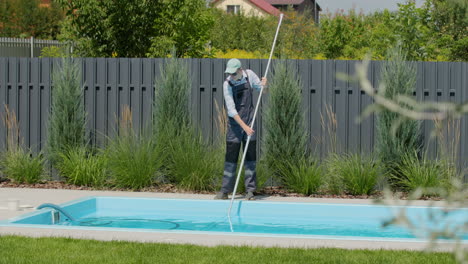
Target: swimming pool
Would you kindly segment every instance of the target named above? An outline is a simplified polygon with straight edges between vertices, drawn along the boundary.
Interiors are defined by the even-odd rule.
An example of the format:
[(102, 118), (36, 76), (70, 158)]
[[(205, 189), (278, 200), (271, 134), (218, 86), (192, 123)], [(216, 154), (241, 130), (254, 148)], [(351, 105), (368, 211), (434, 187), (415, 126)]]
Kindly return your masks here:
[[(234, 201), (231, 217), (227, 217), (227, 211), (230, 201), (144, 198), (108, 197), (88, 197), (72, 201), (60, 206), (77, 221), (69, 221), (66, 216), (52, 209), (41, 209), (12, 219), (0, 225), (50, 228), (100, 230), (152, 230), (160, 232), (205, 233), (220, 233), (246, 235), (274, 235), (297, 237), (318, 236), (322, 238), (342, 237), (375, 240), (413, 240), (417, 238), (406, 229), (394, 226), (383, 228), (382, 223), (390, 218), (397, 208), (393, 207), (372, 205), (343, 204), (301, 203), (253, 201)], [(445, 216), (443, 211), (437, 208), (419, 207), (407, 207), (408, 217), (422, 225), (432, 227), (454, 226), (465, 222), (468, 217), (468, 208), (450, 212), (443, 222), (434, 223), (428, 216), (429, 209), (434, 217)], [(463, 240), (468, 240), (468, 234), (460, 234)]]

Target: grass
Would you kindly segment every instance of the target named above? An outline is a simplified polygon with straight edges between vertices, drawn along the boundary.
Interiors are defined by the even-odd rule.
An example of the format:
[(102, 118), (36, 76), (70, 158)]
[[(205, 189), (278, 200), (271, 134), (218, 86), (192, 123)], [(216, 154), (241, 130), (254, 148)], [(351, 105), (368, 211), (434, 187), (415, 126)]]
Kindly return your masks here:
[(186, 128), (179, 131), (180, 135), (172, 137), (167, 143), (169, 156), (169, 160), (167, 165), (171, 180), (180, 187), (186, 190), (199, 191), (213, 191), (219, 188), (216, 183), (216, 180), (221, 178), (223, 169), (223, 163), (224, 153), (218, 148), (209, 146), (203, 142), (205, 140), (193, 129)]
[(110, 173), (112, 184), (120, 188), (129, 188), (133, 190), (137, 190), (142, 188), (151, 186), (155, 181), (156, 175), (162, 167), (164, 158), (160, 145), (154, 143), (151, 138), (143, 137), (133, 134), (131, 135), (117, 137), (111, 141), (106, 153), (108, 169)]
[(323, 182), (324, 176), (324, 171), (322, 167), (316, 161), (311, 158), (304, 158), (294, 163), (288, 163), (283, 165), (279, 164), (279, 169), (286, 186), (295, 192), (300, 193), (306, 195), (310, 195), (314, 193), (317, 193)]
[(165, 159), (164, 151), (161, 144), (159, 144), (151, 137), (142, 132), (135, 132), (132, 121), (132, 114), (129, 106), (124, 105), (119, 125), (119, 135), (111, 139), (105, 153), (108, 171), (111, 175), (110, 180), (112, 185), (119, 188), (128, 188), (134, 190), (138, 190), (142, 188), (149, 187), (155, 182), (157, 175), (161, 170)]
[(416, 153), (408, 153), (402, 157), (402, 163), (398, 168), (401, 176), (398, 177), (399, 183), (405, 190), (410, 192), (415, 190), (418, 188), (425, 188), (424, 195), (437, 195), (437, 193), (432, 193), (432, 189), (448, 187), (452, 176), (455, 176), (457, 170), (451, 169), (450, 165), (443, 161), (437, 160), (431, 160), (424, 156), (420, 159), (418, 157)]
[(0, 171), (10, 179), (14, 180), (16, 182), (21, 183), (25, 182), (31, 184), (36, 183), (41, 180), (41, 179), (44, 174), (44, 159), (41, 154), (34, 156), (28, 151), (23, 150), (21, 147), (16, 150), (8, 151), (0, 158)]
[(37, 264), (72, 263), (110, 263), (114, 264), (125, 263), (219, 263), (227, 264), (232, 263), (331, 263), (354, 263), (358, 264), (369, 263), (430, 264), (455, 263), (454, 257), (449, 253), (430, 253), (414, 251), (362, 250), (328, 249), (326, 248), (314, 249), (277, 248), (220, 246), (214, 247), (206, 247), (191, 245), (186, 245), (128, 242), (116, 241), (108, 242), (89, 240), (81, 240), (66, 238), (30, 238), (14, 236), (1, 236), (0, 241), (0, 263), (32, 263)]
[(31, 184), (36, 183), (41, 179), (44, 174), (44, 159), (41, 153), (34, 155), (32, 154), (30, 149), (26, 148), (22, 143), (22, 139), (20, 135), (20, 131), (19, 124), (14, 111), (10, 111), (7, 105), (5, 105), (5, 112), (2, 118), (3, 123), (7, 131), (6, 150), (5, 152), (0, 154), (0, 172), (6, 177), (19, 183), (23, 183), (25, 182)]
[(89, 150), (84, 147), (80, 147), (69, 149), (69, 150), (59, 154), (60, 158), (56, 165), (62, 176), (66, 178), (67, 182), (77, 185), (84, 186), (94, 186), (98, 187), (104, 185), (107, 176), (106, 171), (106, 159), (104, 155), (93, 155)]
[(332, 154), (327, 161), (327, 169), (329, 174), (328, 179), (329, 190), (333, 193), (338, 193), (343, 190), (352, 195), (362, 195), (364, 194), (369, 195), (373, 193), (378, 182), (381, 173), (380, 168), (380, 164), (375, 160), (370, 157), (362, 156), (358, 154), (350, 154), (344, 155)]

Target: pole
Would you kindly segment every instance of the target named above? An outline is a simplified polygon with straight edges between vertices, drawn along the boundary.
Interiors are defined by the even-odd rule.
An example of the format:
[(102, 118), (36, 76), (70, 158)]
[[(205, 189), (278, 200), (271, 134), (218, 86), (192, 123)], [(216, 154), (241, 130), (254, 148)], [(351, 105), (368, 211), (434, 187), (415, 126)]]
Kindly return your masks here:
[[(230, 217), (233, 203), (242, 170), (250, 140), (252, 136), (248, 136), (246, 143), (244, 147), (243, 155), (241, 161), (238, 174), (236, 179), (235, 186), (233, 191), (229, 208), (228, 213), (228, 217)], [(272, 47), (267, 65), (264, 76), (266, 78), (268, 74), (269, 68), (274, 50), (277, 38), (281, 24), (283, 16), (281, 12), (277, 28), (272, 46)], [(254, 125), (257, 113), (263, 92), (263, 85), (262, 87), (257, 102), (255, 109), (253, 118), (251, 124), (248, 126), (253, 127), (253, 124)]]
[(34, 56), (34, 38), (35, 37), (31, 36), (30, 41), (31, 54), (31, 58), (35, 57)]

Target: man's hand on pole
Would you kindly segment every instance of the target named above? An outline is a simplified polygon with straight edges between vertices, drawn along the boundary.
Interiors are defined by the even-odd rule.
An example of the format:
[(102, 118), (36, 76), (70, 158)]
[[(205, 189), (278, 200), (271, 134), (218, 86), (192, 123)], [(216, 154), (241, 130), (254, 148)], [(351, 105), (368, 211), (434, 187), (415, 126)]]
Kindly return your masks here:
[(234, 119), (242, 128), (248, 136), (251, 136), (256, 132), (242, 120), (239, 115), (235, 115), (234, 118)]
[(263, 93), (266, 93), (268, 89), (267, 80), (267, 78), (266, 77), (262, 77), (261, 81), (260, 85), (261, 84), (263, 91)]

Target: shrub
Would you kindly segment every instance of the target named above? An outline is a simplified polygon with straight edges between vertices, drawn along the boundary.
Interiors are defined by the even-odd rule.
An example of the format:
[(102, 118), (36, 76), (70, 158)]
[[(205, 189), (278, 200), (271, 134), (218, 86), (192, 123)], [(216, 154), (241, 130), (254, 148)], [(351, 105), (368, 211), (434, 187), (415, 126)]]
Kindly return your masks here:
[(80, 67), (77, 61), (70, 58), (64, 58), (61, 65), (56, 63), (52, 74), (53, 84), (52, 105), (49, 117), (47, 147), (47, 153), (52, 164), (58, 161), (60, 154), (65, 152), (69, 149), (82, 147), (85, 143), (86, 115), (83, 104), (82, 95), (83, 97), (83, 90), (80, 84), (81, 73), (80, 72)]
[(134, 132), (132, 125), (132, 115), (127, 105), (123, 111), (122, 118), (119, 129), (119, 135), (111, 139), (108, 148), (106, 149), (107, 167), (110, 173), (113, 184), (117, 187), (124, 188), (128, 188), (136, 190), (146, 187), (151, 186), (154, 182), (158, 172), (162, 169), (166, 156), (161, 144), (156, 144), (154, 138), (143, 133), (138, 134)]
[(167, 142), (169, 148), (168, 173), (172, 182), (176, 183), (180, 187), (187, 190), (200, 191), (212, 191), (219, 188), (215, 181), (222, 175), (224, 154), (221, 148), (212, 147), (203, 142), (203, 138), (198, 133), (188, 130), (181, 131), (180, 135)]
[(6, 129), (6, 133), (7, 137), (6, 144), (7, 149), (0, 159), (0, 170), (6, 177), (19, 183), (35, 183), (39, 181), (44, 172), (44, 160), (41, 153), (35, 156), (21, 144), (20, 130), (17, 118), (14, 111), (10, 111), (7, 105), (5, 105), (5, 113), (2, 117), (2, 120)]
[(68, 183), (78, 185), (99, 187), (104, 185), (107, 177), (106, 162), (105, 156), (91, 153), (88, 149), (84, 147), (73, 148), (60, 154), (60, 160), (57, 164), (57, 168), (61, 175), (65, 177)]
[(62, 47), (54, 46), (48, 46), (50, 47), (45, 47), (41, 49), (40, 59), (41, 58), (45, 58), (49, 57), (50, 58), (65, 57), (66, 55), (66, 48)]
[(153, 22), (154, 36), (151, 36), (151, 46), (147, 55), (154, 57), (165, 57), (171, 52), (171, 48), (175, 46), (177, 50), (177, 57), (204, 57), (206, 54), (205, 47), (209, 39), (210, 30), (215, 22), (211, 10), (207, 6), (205, 0), (179, 0), (177, 1), (161, 1), (158, 3), (153, 3), (153, 6), (161, 5), (161, 9), (156, 11), (157, 16)]
[(424, 195), (435, 195), (438, 193), (438, 189), (443, 189), (447, 190), (451, 188), (452, 179), (456, 174), (456, 169), (446, 162), (439, 160), (430, 160), (425, 155), (419, 160), (418, 154), (413, 152), (414, 153), (407, 153), (403, 156), (401, 165), (400, 163), (396, 169), (398, 171), (391, 176), (396, 179), (405, 191), (411, 192), (421, 187)]
[(226, 52), (218, 51), (214, 52), (214, 57), (217, 58), (229, 58), (248, 59), (266, 59), (270, 56), (269, 55), (265, 53), (261, 53), (257, 51), (251, 52), (246, 51), (244, 50), (235, 49), (231, 50), (227, 50)]
[[(304, 122), (303, 111), (301, 103), (301, 93), (302, 85), (295, 66), (291, 63), (283, 60), (274, 64), (274, 74), (272, 79), (269, 83), (269, 101), (264, 116), (264, 128), (265, 134), (263, 143), (264, 155), (265, 160), (272, 171), (279, 172), (278, 165), (283, 163), (292, 165), (299, 161), (305, 154), (307, 150), (306, 147), (307, 134), (304, 127)], [(283, 182), (284, 175), (279, 174), (281, 182)]]
[(344, 155), (332, 154), (327, 161), (327, 175), (328, 173), (327, 181), (328, 189), (333, 193), (338, 194), (344, 191), (353, 195), (369, 195), (374, 192), (380, 176), (381, 174), (381, 166), (379, 162), (369, 157), (364, 157), (357, 154), (350, 154)]
[(190, 99), (191, 83), (188, 66), (183, 60), (171, 58), (166, 59), (161, 69), (162, 73), (155, 86), (155, 94), (156, 96), (153, 111), (154, 119), (154, 137), (165, 150), (166, 156), (165, 168), (167, 168), (168, 180), (185, 189), (202, 191), (207, 190), (213, 190), (217, 188), (215, 178), (222, 174), (222, 158), (225, 156), (221, 154), (220, 150), (207, 144), (202, 137), (191, 121), (191, 116), (189, 111), (190, 105)]
[(323, 182), (324, 176), (324, 172), (322, 167), (317, 161), (310, 158), (302, 158), (301, 160), (292, 164), (290, 163), (281, 165), (280, 170), (281, 175), (283, 175), (284, 179), (284, 183), (288, 189), (292, 190), (295, 192), (300, 193), (306, 195), (310, 195), (314, 193), (317, 193)]
[(0, 163), (0, 167), (3, 174), (8, 178), (18, 183), (27, 183), (31, 184), (36, 183), (41, 180), (41, 178), (44, 174), (44, 160), (41, 154), (35, 156), (34, 157), (30, 151), (26, 151), (21, 148), (17, 150), (11, 151), (7, 151), (2, 158)]
[(153, 110), (154, 134), (161, 141), (166, 135), (169, 139), (191, 125), (191, 117), (189, 109), (190, 103), (191, 80), (189, 74), (189, 69), (187, 63), (180, 59), (170, 58), (165, 60), (161, 67), (161, 75), (157, 77), (155, 85), (155, 97)]
[[(277, 20), (275, 17), (268, 17), (264, 18), (257, 16), (249, 16), (246, 14), (226, 14), (225, 11), (214, 8), (212, 9), (215, 18), (215, 22), (210, 34), (211, 45), (215, 48), (224, 52), (235, 49), (244, 50), (248, 52), (252, 52), (269, 53), (271, 46), (271, 41), (273, 40), (275, 32)], [(231, 32), (237, 32), (234, 34)]]
[[(387, 110), (383, 110), (377, 114), (377, 137), (376, 152), (384, 164), (387, 164), (394, 173), (397, 172), (391, 167), (402, 163), (401, 158), (406, 152), (419, 152), (421, 149), (420, 126), (420, 121), (402, 119), (398, 114)], [(390, 59), (384, 63), (381, 72), (381, 80), (385, 86), (380, 93), (390, 100), (395, 100), (399, 95), (410, 96), (415, 89), (416, 78), (415, 65), (405, 61), (405, 53), (398, 47), (391, 50), (389, 54)]]

